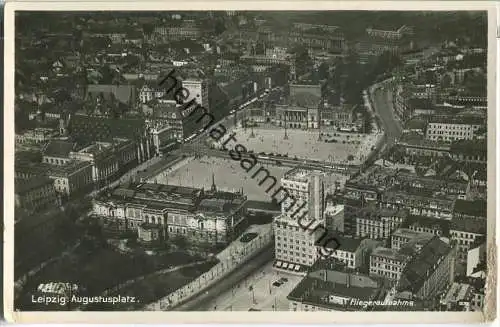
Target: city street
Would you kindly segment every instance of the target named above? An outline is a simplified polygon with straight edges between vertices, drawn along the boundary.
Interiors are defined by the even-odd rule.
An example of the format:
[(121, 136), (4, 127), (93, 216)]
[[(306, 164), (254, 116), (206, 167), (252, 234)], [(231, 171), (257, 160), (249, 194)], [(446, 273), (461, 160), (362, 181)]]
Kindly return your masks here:
[[(268, 262), (265, 266), (261, 267), (249, 276), (204, 305), (197, 309), (205, 311), (211, 310), (224, 311), (247, 311), (251, 309), (265, 311), (288, 311), (288, 303), (287, 296), (295, 286), (299, 283), (303, 276), (295, 275), (289, 273), (273, 270), (273, 262)], [(289, 280), (278, 287), (271, 284), (283, 277)]]
[(402, 132), (402, 128), (401, 123), (397, 118), (394, 113), (392, 98), (392, 90), (388, 87), (383, 88), (377, 87), (373, 90), (372, 97), (375, 112), (379, 116), (383, 126), (387, 139), (387, 146), (390, 147), (400, 136)]

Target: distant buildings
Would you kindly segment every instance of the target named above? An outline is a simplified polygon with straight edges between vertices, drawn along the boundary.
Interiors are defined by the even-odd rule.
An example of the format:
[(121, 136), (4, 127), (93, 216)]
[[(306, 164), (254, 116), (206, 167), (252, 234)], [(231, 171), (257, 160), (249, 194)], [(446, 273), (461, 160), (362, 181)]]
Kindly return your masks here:
[(58, 130), (46, 128), (34, 128), (36, 129), (26, 131), (22, 134), (15, 134), (15, 140), (16, 144), (30, 145), (31, 144), (40, 144), (45, 143), (49, 141), (53, 138), (60, 135)]

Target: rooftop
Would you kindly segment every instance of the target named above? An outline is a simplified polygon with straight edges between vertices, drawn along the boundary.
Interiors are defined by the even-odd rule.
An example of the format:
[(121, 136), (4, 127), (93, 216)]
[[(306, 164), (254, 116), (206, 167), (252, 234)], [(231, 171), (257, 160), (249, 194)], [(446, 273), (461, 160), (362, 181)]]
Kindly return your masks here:
[(360, 310), (360, 306), (354, 306), (350, 305), (350, 299), (352, 298), (362, 300), (372, 300), (376, 298), (379, 293), (379, 290), (375, 288), (357, 287), (333, 282), (326, 282), (316, 278), (306, 277), (293, 289), (287, 297), (289, 300), (296, 301), (335, 310)]
[(82, 168), (87, 166), (91, 166), (91, 163), (87, 161), (83, 161), (73, 160), (64, 165), (50, 165), (49, 172), (48, 171), (49, 176), (54, 176), (52, 177), (61, 176), (65, 176), (72, 173), (77, 171)]
[(450, 228), (451, 230), (460, 231), (478, 234), (486, 234), (487, 226), (487, 221), (485, 217), (483, 218), (456, 217), (455, 217), (451, 220), (451, 224)]
[(317, 240), (315, 245), (318, 246), (323, 246), (327, 248), (333, 247), (334, 246), (338, 248), (335, 250), (350, 252), (355, 252), (359, 247), (363, 239), (358, 238), (354, 238), (338, 235), (334, 235), (335, 243), (338, 243), (336, 244), (332, 244), (328, 243), (328, 245), (324, 244), (324, 239), (321, 238)]
[(38, 176), (28, 179), (23, 179), (15, 178), (15, 193), (21, 195), (35, 189), (49, 185), (53, 185), (53, 181), (49, 178), (45, 176)]
[(415, 294), (421, 289), (427, 279), (437, 268), (441, 261), (452, 249), (450, 246), (435, 236), (434, 238), (424, 245), (421, 249), (409, 262), (403, 270), (400, 282), (398, 285), (398, 291), (409, 291)]
[(475, 200), (473, 201), (457, 199), (455, 202), (454, 211), (455, 214), (461, 214), (476, 217), (482, 217), (487, 218), (487, 204), (486, 200)]
[(409, 215), (404, 221), (401, 226), (401, 227), (406, 229), (411, 226), (418, 227), (423, 227), (441, 230), (444, 236), (448, 236), (450, 228), (450, 221), (437, 218), (423, 216)]
[(290, 170), (284, 174), (283, 178), (289, 180), (299, 182), (307, 182), (310, 177), (314, 175), (320, 175), (324, 174), (324, 173), (318, 170), (305, 169), (303, 168), (298, 167)]
[(485, 120), (481, 117), (471, 116), (463, 117), (465, 116), (460, 117), (450, 116), (441, 116), (441, 115), (437, 117), (432, 117), (429, 121), (429, 123), (433, 123), (454, 124), (464, 124), (479, 125), (483, 125), (485, 124)]
[(116, 188), (109, 194), (102, 196), (97, 200), (105, 202), (129, 203), (154, 209), (161, 210), (172, 208), (193, 212), (198, 211), (202, 213), (228, 213), (244, 204), (246, 198), (239, 193), (221, 192), (206, 192), (202, 189), (187, 187), (170, 185), (147, 183), (123, 185)]
[(69, 158), (69, 154), (71, 151), (75, 151), (77, 149), (77, 145), (75, 142), (71, 142), (60, 140), (52, 140), (47, 146), (44, 151), (44, 156), (56, 157)]
[(469, 285), (464, 283), (460, 283), (454, 282), (448, 290), (445, 296), (441, 301), (447, 304), (464, 300), (467, 301), (471, 299), (473, 294), (473, 288)]
[(380, 247), (376, 247), (371, 254), (371, 256), (378, 256), (386, 258), (393, 260), (396, 260), (402, 262), (407, 260), (410, 256), (403, 254), (401, 254), (398, 250), (390, 248)]
[(413, 240), (422, 239), (430, 239), (435, 236), (433, 235), (435, 234), (414, 231), (406, 228), (399, 228), (391, 235), (394, 237), (401, 237), (408, 238)]

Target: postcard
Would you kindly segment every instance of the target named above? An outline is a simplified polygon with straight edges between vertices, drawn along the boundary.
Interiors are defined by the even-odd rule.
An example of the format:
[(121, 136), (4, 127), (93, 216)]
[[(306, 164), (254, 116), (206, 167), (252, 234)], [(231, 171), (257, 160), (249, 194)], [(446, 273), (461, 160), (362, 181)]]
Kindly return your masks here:
[(147, 2), (15, 1), (5, 3), (4, 68), (4, 179), (4, 298), (7, 320), (23, 323), (47, 322), (130, 323), (401, 323), (487, 322), (496, 319), (495, 169), (496, 165), (496, 41), (497, 12), (492, 2), (262, 1)]

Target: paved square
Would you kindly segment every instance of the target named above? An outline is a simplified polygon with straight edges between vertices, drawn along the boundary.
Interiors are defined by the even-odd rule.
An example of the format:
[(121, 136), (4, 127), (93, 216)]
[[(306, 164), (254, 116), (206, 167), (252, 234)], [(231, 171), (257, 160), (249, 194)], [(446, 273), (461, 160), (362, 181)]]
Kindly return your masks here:
[[(235, 134), (236, 142), (245, 146), (248, 151), (260, 152), (286, 155), (290, 158), (309, 159), (321, 161), (325, 162), (358, 164), (365, 159), (375, 144), (378, 135), (374, 134), (369, 135), (363, 134), (332, 132), (323, 132), (324, 134), (319, 141), (319, 132), (315, 130), (286, 129), (287, 139), (284, 138), (285, 134), (285, 129), (271, 128), (246, 128), (236, 127), (230, 132)], [(348, 161), (348, 155), (353, 155), (354, 160)], [(324, 141), (329, 140), (335, 139), (336, 143)]]
[(212, 184), (212, 174), (214, 175), (216, 185), (219, 190), (232, 192), (241, 190), (242, 186), (245, 195), (247, 195), (249, 200), (266, 201), (270, 201), (273, 199), (265, 192), (266, 188), (258, 185), (259, 179), (252, 179), (251, 176), (261, 165), (265, 166), (274, 177), (279, 181), (286, 171), (291, 169), (288, 167), (278, 167), (263, 164), (259, 162), (248, 174), (240, 165), (240, 162), (234, 160), (214, 157), (201, 157), (203, 158), (185, 161), (185, 164), (178, 168), (169, 172), (163, 172), (156, 176), (149, 181), (159, 183), (192, 187), (210, 189)]
[[(281, 166), (274, 166), (258, 162), (252, 170), (248, 173), (240, 166), (240, 162), (234, 160), (215, 157), (203, 157), (199, 159), (189, 158), (171, 168), (151, 178), (148, 182), (156, 182), (158, 183), (183, 186), (210, 189), (212, 184), (212, 174), (214, 174), (216, 186), (219, 190), (228, 191), (239, 191), (243, 186), (243, 191), (249, 200), (264, 201), (271, 201), (273, 197), (266, 193), (266, 187), (258, 185), (261, 177), (254, 178), (250, 177), (262, 166), (269, 170), (270, 174), (275, 177), (278, 181), (277, 185), (280, 185), (280, 181), (284, 174), (292, 168)], [(339, 174), (329, 174), (325, 179), (325, 183), (327, 187), (333, 187), (336, 181), (340, 182), (341, 187), (349, 177)], [(275, 190), (279, 187), (275, 185)]]

